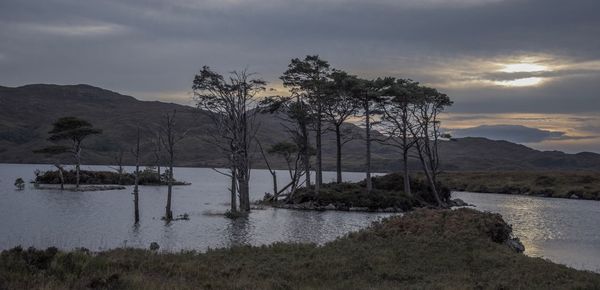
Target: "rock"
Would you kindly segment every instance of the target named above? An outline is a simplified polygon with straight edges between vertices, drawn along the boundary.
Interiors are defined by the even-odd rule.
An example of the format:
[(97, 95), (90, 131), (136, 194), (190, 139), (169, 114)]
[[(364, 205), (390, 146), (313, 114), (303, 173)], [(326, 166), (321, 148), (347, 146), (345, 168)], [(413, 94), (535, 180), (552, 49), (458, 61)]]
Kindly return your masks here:
[(573, 199), (579, 199), (580, 198), (577, 194), (573, 194), (568, 198)]
[(358, 212), (364, 212), (369, 210), (368, 207), (351, 207), (350, 206), (349, 211)]
[(389, 213), (393, 212), (397, 212), (397, 210), (396, 209), (392, 207), (388, 207), (388, 208), (383, 209), (383, 212)]
[(329, 204), (323, 208), (326, 210), (335, 210), (337, 209), (336, 206), (330, 203), (331, 204)]
[(473, 205), (467, 203), (462, 200), (462, 199), (457, 198), (452, 200), (450, 205), (456, 207), (473, 206)]
[(513, 250), (518, 253), (523, 253), (525, 249), (524, 245), (522, 244), (518, 238), (509, 238), (503, 243)]
[(152, 251), (157, 251), (160, 247), (158, 243), (154, 242), (153, 241), (150, 245), (149, 249)]

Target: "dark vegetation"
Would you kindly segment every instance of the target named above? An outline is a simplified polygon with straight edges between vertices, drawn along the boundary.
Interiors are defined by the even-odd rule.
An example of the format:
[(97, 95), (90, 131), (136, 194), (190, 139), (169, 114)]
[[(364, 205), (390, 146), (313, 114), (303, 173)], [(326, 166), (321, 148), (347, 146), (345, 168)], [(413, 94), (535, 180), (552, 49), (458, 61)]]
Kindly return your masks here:
[[(309, 203), (317, 209), (335, 209), (331, 207), (325, 208), (331, 204), (338, 210), (342, 210), (359, 209), (371, 211), (385, 210), (394, 211), (406, 211), (418, 207), (424, 207), (436, 204), (436, 200), (431, 193), (431, 189), (427, 183), (423, 179), (413, 178), (411, 180), (412, 193), (408, 194), (404, 192), (403, 175), (398, 173), (385, 175), (372, 178), (373, 188), (369, 194), (366, 189), (366, 181), (355, 183), (332, 183), (324, 184), (317, 196), (312, 188), (301, 188), (288, 199), (286, 199), (279, 203), (273, 205), (290, 204), (300, 205)], [(439, 184), (442, 199), (448, 201), (450, 197), (450, 190)]]
[(0, 253), (0, 288), (5, 289), (276, 289), (514, 289), (596, 289), (600, 284), (600, 274), (576, 270), (538, 258), (533, 258), (517, 253), (507, 245), (512, 231), (499, 215), (465, 209), (453, 210), (419, 210), (400, 216), (393, 217), (324, 245), (278, 243), (262, 247), (238, 246), (226, 249), (209, 250), (205, 253), (188, 252), (168, 253), (136, 249), (117, 249), (94, 254), (84, 249), (64, 253), (54, 248), (43, 250), (15, 248)]
[(583, 199), (594, 200), (600, 200), (600, 173), (583, 171), (579, 172), (540, 172), (522, 171), (518, 172), (504, 171), (496, 172), (444, 172), (439, 177), (440, 181), (453, 190), (487, 193), (516, 194), (530, 195), (547, 197)]
[[(134, 185), (135, 179), (135, 174), (124, 172), (120, 174), (118, 172), (106, 171), (94, 171), (80, 170), (80, 184), (109, 184), (130, 185)], [(167, 177), (168, 171), (162, 174), (160, 180), (156, 171), (151, 168), (147, 168), (144, 170), (140, 171), (139, 180), (139, 185), (167, 185)], [(35, 182), (41, 184), (60, 184), (59, 170), (49, 170), (51, 171), (39, 172), (36, 177)], [(76, 172), (73, 170), (63, 172), (64, 178), (66, 184), (75, 184)], [(189, 185), (189, 183), (178, 181), (174, 181), (173, 185)]]

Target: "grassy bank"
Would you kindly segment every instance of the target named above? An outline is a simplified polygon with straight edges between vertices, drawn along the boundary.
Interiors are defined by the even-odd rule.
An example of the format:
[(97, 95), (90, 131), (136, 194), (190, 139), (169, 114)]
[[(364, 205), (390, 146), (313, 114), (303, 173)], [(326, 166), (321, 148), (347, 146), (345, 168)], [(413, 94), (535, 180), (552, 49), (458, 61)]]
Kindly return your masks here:
[(237, 247), (226, 249), (211, 250), (206, 253), (157, 253), (146, 250), (120, 249), (94, 254), (84, 251), (62, 252), (51, 249), (44, 251), (14, 249), (0, 254), (0, 288), (13, 289), (82, 289), (88, 287), (122, 289), (126, 288), (143, 289), (395, 289), (399, 288), (492, 289), (567, 289), (600, 287), (600, 275), (572, 269), (537, 258), (531, 258), (518, 253), (504, 244), (510, 235), (510, 227), (497, 215), (466, 209), (454, 210), (418, 210), (401, 217), (394, 217), (365, 229), (321, 246), (283, 243), (259, 247)]
[(446, 172), (440, 175), (439, 180), (445, 185), (453, 190), (489, 193), (516, 194), (520, 194), (549, 197), (566, 198), (577, 198), (593, 200), (600, 200), (600, 172), (537, 172), (508, 171), (504, 172)]

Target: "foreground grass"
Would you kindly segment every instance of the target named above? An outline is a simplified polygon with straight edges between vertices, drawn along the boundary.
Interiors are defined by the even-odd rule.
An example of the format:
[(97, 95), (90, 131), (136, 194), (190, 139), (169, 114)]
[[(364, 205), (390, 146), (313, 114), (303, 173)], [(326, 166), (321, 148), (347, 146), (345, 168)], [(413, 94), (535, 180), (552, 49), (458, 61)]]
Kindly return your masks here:
[(507, 171), (505, 172), (446, 172), (440, 175), (439, 180), (445, 185), (449, 187), (453, 190), (489, 193), (518, 194), (534, 195), (539, 196), (565, 198), (577, 198), (593, 200), (600, 200), (600, 172), (537, 172)]
[(125, 288), (144, 289), (393, 289), (402, 288), (421, 289), (426, 288), (457, 289), (600, 289), (600, 274), (578, 271), (537, 258), (532, 258), (517, 253), (502, 243), (510, 236), (510, 227), (497, 215), (466, 209), (454, 210), (418, 210), (401, 217), (395, 217), (322, 246), (280, 243), (261, 247), (235, 247), (228, 249), (210, 250), (206, 253), (183, 252), (179, 253), (156, 253), (146, 250), (120, 249), (94, 254), (84, 251), (60, 252), (50, 249), (43, 251), (14, 249), (0, 254), (0, 289), (65, 289), (104, 288), (121, 289)]

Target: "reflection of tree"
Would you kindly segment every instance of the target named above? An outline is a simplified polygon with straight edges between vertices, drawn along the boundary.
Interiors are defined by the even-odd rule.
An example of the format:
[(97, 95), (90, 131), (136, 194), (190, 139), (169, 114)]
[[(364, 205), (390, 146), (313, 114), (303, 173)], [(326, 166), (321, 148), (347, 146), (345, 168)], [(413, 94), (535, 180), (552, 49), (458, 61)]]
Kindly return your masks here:
[(229, 239), (229, 247), (233, 246), (242, 245), (249, 245), (251, 241), (250, 233), (249, 229), (250, 225), (248, 218), (239, 218), (231, 220), (227, 227), (226, 232), (227, 230), (227, 235)]

